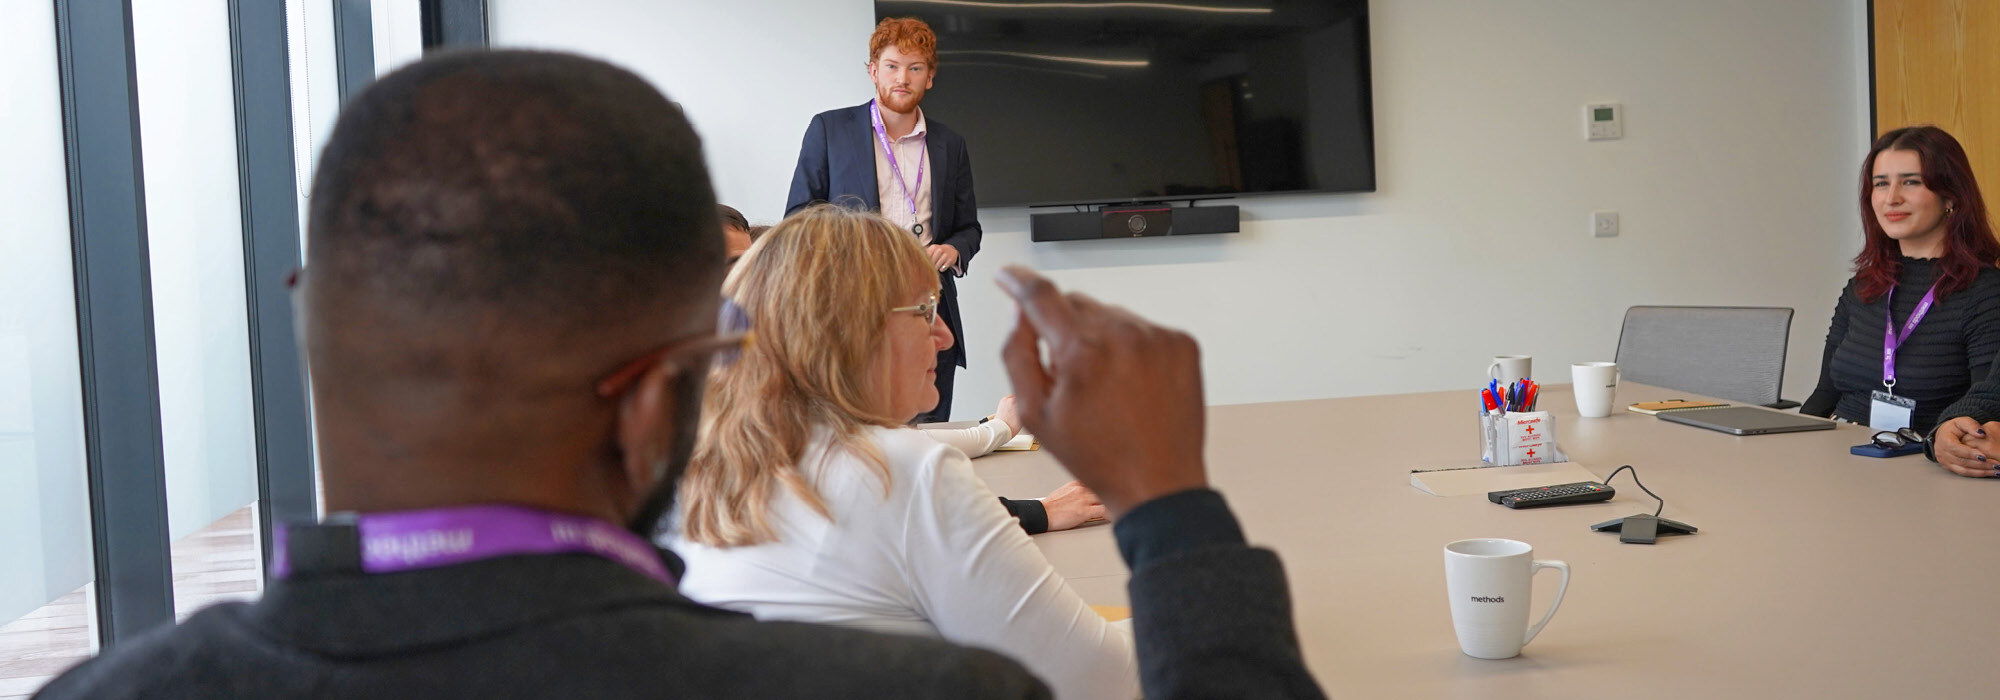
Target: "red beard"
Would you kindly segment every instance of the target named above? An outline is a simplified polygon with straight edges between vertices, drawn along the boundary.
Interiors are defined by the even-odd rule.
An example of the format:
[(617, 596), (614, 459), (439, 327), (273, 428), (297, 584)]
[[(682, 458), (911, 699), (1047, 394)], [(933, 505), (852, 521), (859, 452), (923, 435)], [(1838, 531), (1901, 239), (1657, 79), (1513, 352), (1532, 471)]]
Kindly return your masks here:
[(909, 113), (916, 109), (922, 98), (922, 92), (913, 88), (903, 95), (897, 95), (889, 89), (878, 86), (878, 101), (882, 107), (900, 113)]

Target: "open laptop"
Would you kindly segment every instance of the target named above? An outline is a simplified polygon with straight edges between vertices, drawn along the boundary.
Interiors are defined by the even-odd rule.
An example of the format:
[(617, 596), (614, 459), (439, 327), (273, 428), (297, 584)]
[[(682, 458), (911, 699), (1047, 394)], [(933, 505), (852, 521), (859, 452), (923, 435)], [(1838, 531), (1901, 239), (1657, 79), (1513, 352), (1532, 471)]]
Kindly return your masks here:
[(1737, 435), (1752, 435), (1833, 429), (1836, 424), (1830, 420), (1745, 406), (1726, 407), (1665, 412), (1658, 414), (1659, 419)]

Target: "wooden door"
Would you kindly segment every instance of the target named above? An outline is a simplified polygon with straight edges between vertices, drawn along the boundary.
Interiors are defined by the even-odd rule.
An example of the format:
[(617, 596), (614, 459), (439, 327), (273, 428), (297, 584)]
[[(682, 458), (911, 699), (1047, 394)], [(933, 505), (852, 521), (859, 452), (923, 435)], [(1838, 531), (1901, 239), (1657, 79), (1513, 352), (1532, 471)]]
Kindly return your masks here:
[(1953, 134), (1965, 148), (1989, 208), (2000, 206), (2000, 0), (1875, 0), (1870, 4), (1873, 13), (1876, 134), (1913, 124), (1934, 124)]

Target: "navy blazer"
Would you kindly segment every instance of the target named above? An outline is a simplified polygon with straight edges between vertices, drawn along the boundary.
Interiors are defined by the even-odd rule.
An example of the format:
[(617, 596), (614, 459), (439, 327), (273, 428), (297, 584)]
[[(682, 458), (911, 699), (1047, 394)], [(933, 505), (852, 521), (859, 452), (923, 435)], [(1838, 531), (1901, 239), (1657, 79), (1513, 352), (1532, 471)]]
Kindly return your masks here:
[[(876, 177), (875, 150), (880, 147), (872, 125), (869, 102), (857, 106), (823, 112), (814, 117), (805, 133), (786, 207), (787, 216), (815, 202), (829, 202), (880, 212), (879, 187)], [(931, 185), (933, 243), (950, 245), (958, 250), (959, 270), (967, 270), (978, 250), (983, 231), (978, 221), (972, 172), (964, 138), (926, 114), (926, 145), (930, 166), (926, 176)], [(956, 366), (965, 367), (964, 337), (952, 273), (940, 273), (940, 314), (956, 340), (948, 352)]]

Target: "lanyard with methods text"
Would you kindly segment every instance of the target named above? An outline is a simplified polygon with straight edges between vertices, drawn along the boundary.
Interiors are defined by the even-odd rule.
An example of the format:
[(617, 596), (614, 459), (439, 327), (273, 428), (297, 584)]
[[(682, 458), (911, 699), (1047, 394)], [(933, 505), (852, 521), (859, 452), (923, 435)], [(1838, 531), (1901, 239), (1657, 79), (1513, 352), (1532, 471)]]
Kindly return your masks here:
[(1933, 284), (1903, 325), (1901, 332), (1897, 334), (1893, 320), (1893, 295), (1895, 288), (1891, 287), (1885, 297), (1885, 337), (1883, 355), (1883, 384), (1892, 390), (1896, 382), (1895, 360), (1898, 349), (1909, 337), (1933, 304), (1937, 285)]
[[(651, 545), (634, 534), (596, 518), (507, 505), (476, 505), (459, 507), (352, 515), (352, 526), (358, 531), (360, 568), (364, 574), (393, 573), (453, 565), (486, 559), (529, 554), (584, 553), (607, 558), (672, 587), (676, 579)], [(282, 580), (291, 576), (288, 529), (282, 524), (274, 528), (271, 570), (274, 577)]]
[[(870, 103), (870, 108), (873, 128), (898, 186), (907, 200), (913, 221), (912, 232), (920, 236), (924, 233), (923, 223), (914, 221), (918, 211), (914, 188), (906, 183), (888, 137), (877, 100)], [(926, 158), (919, 156), (915, 187), (921, 187), (923, 183)]]

